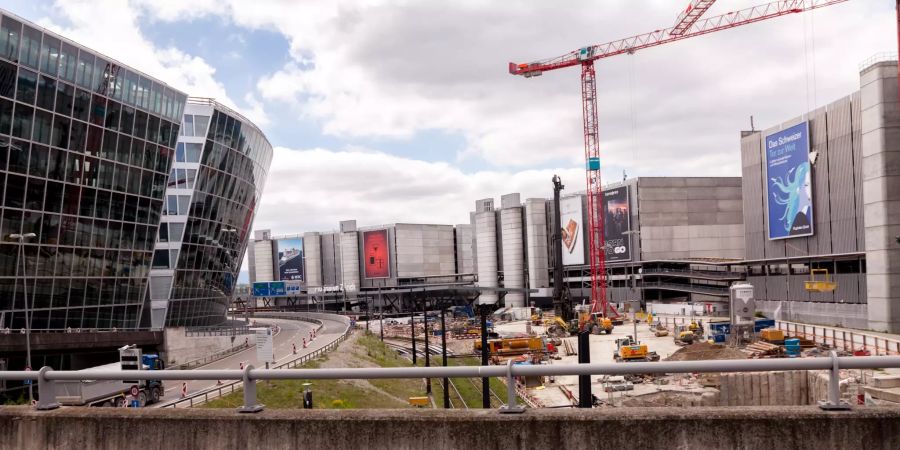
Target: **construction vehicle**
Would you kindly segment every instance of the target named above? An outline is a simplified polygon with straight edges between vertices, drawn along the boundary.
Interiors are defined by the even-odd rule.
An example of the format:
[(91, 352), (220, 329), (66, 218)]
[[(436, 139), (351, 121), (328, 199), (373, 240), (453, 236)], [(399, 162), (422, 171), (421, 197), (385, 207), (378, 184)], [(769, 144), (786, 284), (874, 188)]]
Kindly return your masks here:
[(688, 330), (695, 334), (698, 337), (702, 337), (704, 333), (704, 329), (701, 321), (692, 320), (688, 327)]
[(646, 344), (642, 344), (631, 336), (616, 340), (617, 349), (614, 353), (613, 357), (616, 362), (648, 362), (659, 361), (660, 357), (656, 352), (651, 352)]
[[(547, 353), (548, 349), (546, 341), (540, 337), (528, 337), (526, 338), (508, 338), (492, 339), (488, 341), (488, 347), (489, 353), (493, 356), (514, 356), (529, 353)], [(482, 347), (480, 340), (476, 340), (473, 346), (474, 352), (480, 353)]]
[(577, 334), (578, 330), (577, 324), (573, 321), (568, 323), (558, 316), (552, 318), (544, 321), (544, 325), (546, 328), (546, 334), (551, 337), (560, 338)]
[(677, 345), (690, 345), (695, 341), (697, 337), (695, 333), (688, 328), (690, 327), (683, 325), (676, 325), (674, 329), (673, 338)]
[[(56, 381), (57, 401), (63, 405), (72, 406), (112, 406), (121, 407), (127, 405), (131, 399), (130, 389), (135, 385), (138, 389), (138, 402), (140, 407), (159, 402), (165, 391), (162, 381), (158, 380), (59, 380)], [(80, 371), (111, 371), (134, 370), (162, 370), (165, 366), (157, 354), (143, 354), (141, 350), (134, 345), (129, 345), (119, 349), (120, 361), (104, 365), (88, 368)]]
[(578, 328), (581, 331), (590, 331), (591, 334), (611, 334), (614, 327), (612, 320), (599, 313), (591, 313), (587, 311), (579, 311)]
[(541, 325), (543, 324), (542, 315), (542, 311), (541, 309), (536, 307), (532, 307), (531, 310), (531, 321), (532, 325)]
[(654, 329), (653, 327), (654, 334), (656, 337), (660, 337), (667, 336), (669, 332), (667, 328), (660, 322), (657, 322), (657, 323)]

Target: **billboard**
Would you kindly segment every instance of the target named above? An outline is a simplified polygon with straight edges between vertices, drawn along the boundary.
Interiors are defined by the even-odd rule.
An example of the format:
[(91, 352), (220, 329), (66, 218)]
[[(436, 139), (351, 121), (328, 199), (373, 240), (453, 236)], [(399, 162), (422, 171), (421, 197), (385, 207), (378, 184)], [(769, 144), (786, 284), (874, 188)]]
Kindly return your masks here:
[(364, 278), (390, 278), (390, 260), (388, 244), (388, 234), (387, 230), (363, 231), (363, 236)]
[(766, 195), (768, 226), (768, 237), (771, 240), (813, 235), (813, 216), (811, 166), (809, 160), (810, 143), (808, 122), (804, 122), (765, 137), (765, 157)]
[(602, 194), (602, 210), (604, 215), (604, 226), (605, 258), (608, 262), (631, 261), (630, 235), (625, 233), (630, 231), (630, 205), (627, 185), (618, 188), (606, 190)]
[(582, 204), (582, 197), (579, 195), (560, 199), (560, 217), (562, 248), (562, 262), (564, 266), (571, 265), (580, 265), (585, 264), (585, 248), (584, 239), (585, 235), (584, 226), (584, 216)]
[(303, 264), (303, 238), (291, 238), (279, 239), (276, 241), (277, 249), (279, 280), (288, 281), (301, 281), (304, 279)]

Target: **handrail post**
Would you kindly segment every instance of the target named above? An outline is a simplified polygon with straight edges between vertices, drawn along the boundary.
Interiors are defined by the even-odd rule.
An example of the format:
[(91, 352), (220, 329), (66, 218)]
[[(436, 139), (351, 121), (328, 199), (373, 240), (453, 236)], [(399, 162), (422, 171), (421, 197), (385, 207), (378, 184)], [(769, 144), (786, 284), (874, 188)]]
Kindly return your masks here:
[(851, 404), (844, 402), (840, 399), (840, 391), (839, 384), (840, 380), (839, 365), (839, 360), (836, 351), (832, 350), (830, 354), (833, 364), (829, 374), (828, 397), (826, 401), (819, 401), (819, 407), (824, 410), (847, 410), (851, 409)]
[(249, 363), (244, 369), (243, 374), (244, 404), (237, 410), (242, 413), (254, 413), (262, 411), (264, 409), (264, 405), (257, 403), (256, 383), (250, 378), (250, 372), (254, 367)]
[(513, 375), (513, 363), (511, 359), (507, 361), (507, 391), (508, 397), (507, 404), (500, 407), (500, 413), (503, 414), (523, 413), (525, 409), (517, 404), (516, 395), (516, 388), (515, 379)]
[(56, 391), (55, 382), (46, 378), (47, 372), (52, 371), (52, 368), (45, 366), (40, 369), (38, 373), (38, 393), (39, 397), (37, 401), (36, 408), (38, 410), (50, 410), (59, 408), (60, 404), (56, 400)]

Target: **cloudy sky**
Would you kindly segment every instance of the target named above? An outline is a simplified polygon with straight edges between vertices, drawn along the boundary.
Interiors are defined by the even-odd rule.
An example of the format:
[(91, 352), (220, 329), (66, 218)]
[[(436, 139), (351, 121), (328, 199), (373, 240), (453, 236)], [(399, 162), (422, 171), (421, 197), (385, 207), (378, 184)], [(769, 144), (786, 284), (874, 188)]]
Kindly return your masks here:
[[(579, 74), (577, 69), (559, 70), (531, 80), (508, 75), (507, 64), (557, 56), (576, 49), (670, 26), (688, 0), (608, 0), (551, 2), (531, 0), (418, 0), (58, 0), (0, 0), (2, 7), (156, 77), (194, 96), (213, 97), (238, 109), (260, 126), (277, 149), (254, 227), (279, 234), (335, 229), (340, 220), (355, 219), (362, 225), (398, 222), (465, 223), (476, 199), (520, 191), (525, 197), (550, 195), (550, 176), (558, 172), (570, 189), (583, 189), (583, 154)], [(758, 127), (767, 127), (857, 90), (859, 63), (879, 52), (897, 50), (893, 3), (886, 0), (851, 0), (846, 3), (599, 61), (597, 65), (603, 175), (607, 181), (636, 176), (739, 176), (739, 131), (749, 128), (751, 114)], [(765, 0), (730, 0), (714, 7), (713, 15), (758, 4)]]

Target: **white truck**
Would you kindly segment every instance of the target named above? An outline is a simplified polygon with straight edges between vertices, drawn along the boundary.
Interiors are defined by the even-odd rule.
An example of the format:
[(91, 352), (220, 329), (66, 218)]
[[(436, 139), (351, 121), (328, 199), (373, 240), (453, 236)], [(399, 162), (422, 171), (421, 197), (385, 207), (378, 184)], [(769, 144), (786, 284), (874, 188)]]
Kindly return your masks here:
[[(56, 382), (57, 401), (63, 405), (72, 406), (112, 406), (121, 407), (131, 404), (132, 399), (130, 391), (132, 386), (138, 386), (138, 398), (139, 406), (145, 406), (159, 401), (164, 396), (165, 390), (161, 380), (93, 380), (65, 381), (61, 380)], [(163, 363), (156, 354), (143, 354), (141, 350), (132, 344), (119, 349), (121, 361), (78, 371), (86, 371), (159, 370), (163, 369)]]

